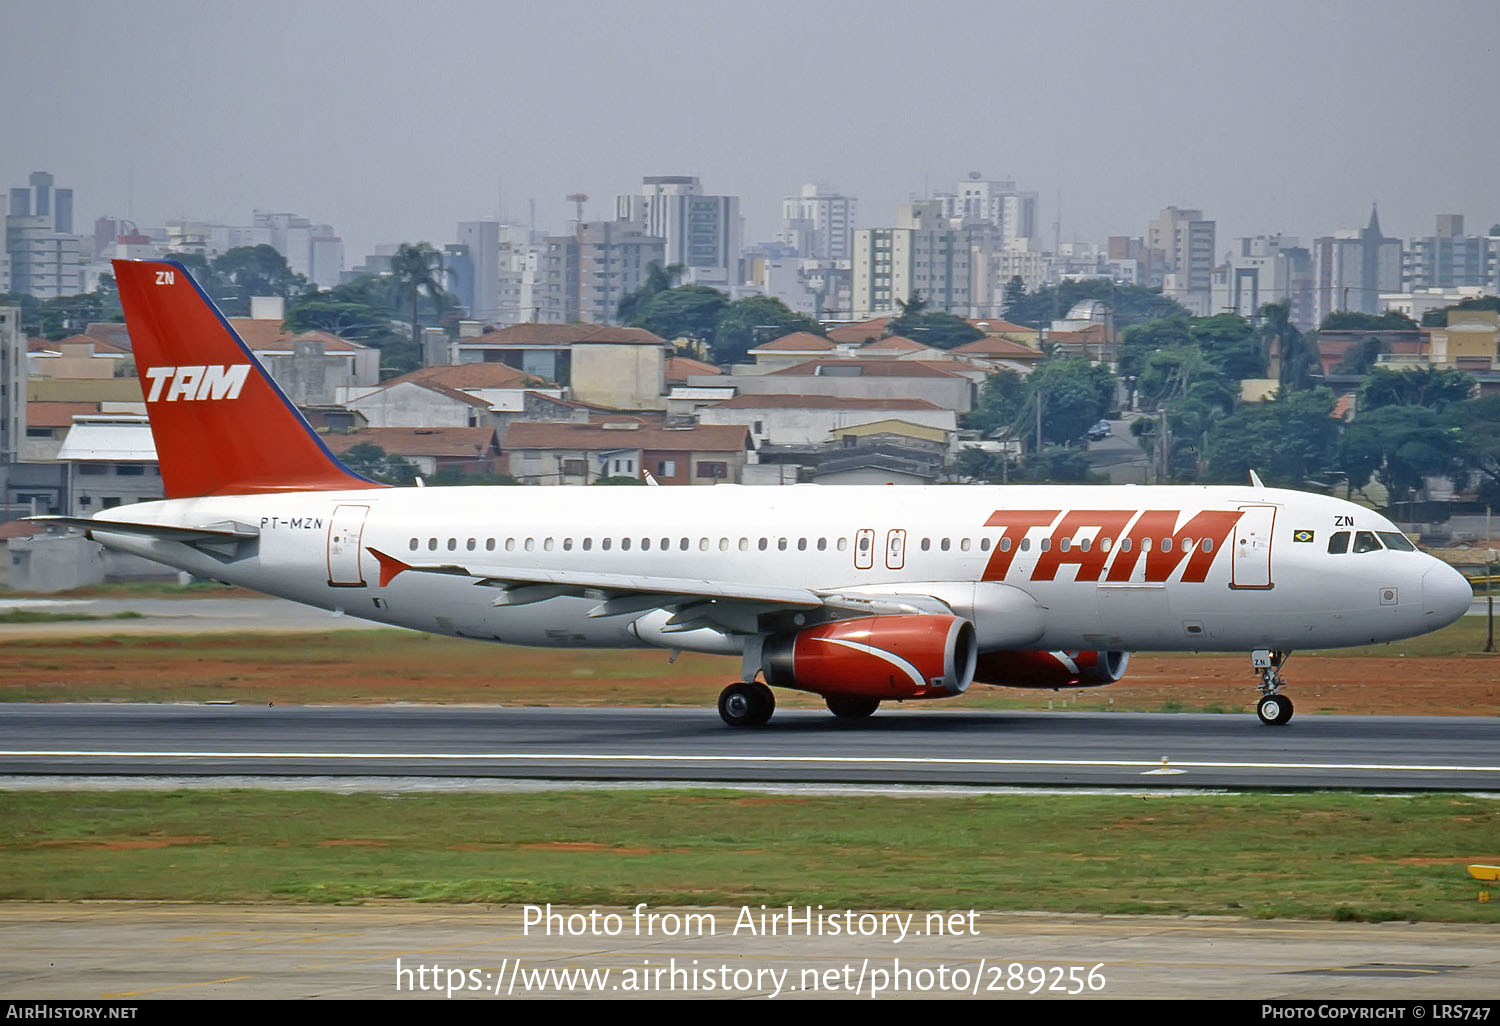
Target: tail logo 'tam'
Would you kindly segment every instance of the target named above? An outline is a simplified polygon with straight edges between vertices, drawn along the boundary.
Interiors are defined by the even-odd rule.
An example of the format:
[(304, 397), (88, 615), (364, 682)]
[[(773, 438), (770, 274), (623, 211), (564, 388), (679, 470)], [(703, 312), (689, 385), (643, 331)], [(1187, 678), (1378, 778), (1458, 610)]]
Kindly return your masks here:
[(147, 402), (161, 401), (237, 399), (246, 382), (251, 368), (249, 364), (209, 365), (146, 368), (143, 375), (150, 383)]

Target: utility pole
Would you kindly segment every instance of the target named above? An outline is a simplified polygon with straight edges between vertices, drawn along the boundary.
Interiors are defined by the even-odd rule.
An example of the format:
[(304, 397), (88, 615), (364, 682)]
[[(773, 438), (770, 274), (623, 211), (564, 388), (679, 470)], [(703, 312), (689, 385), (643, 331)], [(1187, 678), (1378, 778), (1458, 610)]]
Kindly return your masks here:
[(1491, 508), (1486, 506), (1486, 541), (1487, 545), (1486, 578), (1487, 617), (1488, 621), (1487, 640), (1484, 651), (1488, 653), (1494, 652), (1494, 613), (1493, 580), (1495, 572), (1496, 551), (1493, 545), (1493, 537), (1491, 533)]

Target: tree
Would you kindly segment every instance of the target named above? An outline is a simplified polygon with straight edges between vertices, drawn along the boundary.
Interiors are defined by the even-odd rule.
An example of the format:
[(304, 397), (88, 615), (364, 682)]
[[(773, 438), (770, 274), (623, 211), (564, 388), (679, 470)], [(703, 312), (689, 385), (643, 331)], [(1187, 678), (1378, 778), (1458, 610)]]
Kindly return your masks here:
[(413, 485), (417, 474), (417, 467), (402, 457), (390, 455), (379, 445), (368, 441), (353, 446), (344, 453), (342, 461), (347, 468), (360, 475), (394, 485)]
[(771, 296), (752, 295), (729, 304), (720, 315), (712, 336), (712, 356), (716, 363), (729, 364), (744, 362), (750, 349), (796, 332), (807, 332), (823, 336), (825, 330), (816, 322), (789, 309), (781, 300)]
[(1315, 345), (1309, 345), (1290, 319), (1291, 304), (1289, 299), (1276, 303), (1263, 304), (1257, 315), (1261, 323), (1260, 336), (1268, 353), (1274, 347), (1278, 353), (1278, 379), (1282, 390), (1306, 389), (1310, 384), (1311, 368), (1316, 364), (1321, 374), (1321, 366)]
[(1267, 483), (1290, 487), (1326, 486), (1338, 463), (1339, 423), (1332, 416), (1335, 395), (1327, 388), (1280, 392), (1276, 400), (1244, 405), (1218, 423), (1209, 438), (1206, 453), (1205, 477), (1212, 481), (1242, 483), (1248, 480), (1248, 471), (1255, 470)]
[(1419, 406), (1391, 405), (1363, 411), (1345, 430), (1340, 462), (1346, 472), (1351, 491), (1367, 484), (1366, 469), (1386, 487), (1391, 504), (1410, 499), (1421, 490), (1427, 477), (1448, 476), (1461, 485), (1466, 481), (1467, 471), (1462, 433), (1460, 428), (1442, 422), (1434, 411)]
[(1418, 327), (1417, 323), (1400, 311), (1390, 310), (1378, 315), (1355, 311), (1339, 310), (1330, 313), (1318, 327), (1318, 331), (1331, 330), (1413, 330)]
[(633, 292), (622, 297), (617, 307), (616, 319), (622, 324), (632, 325), (644, 305), (654, 296), (678, 286), (686, 270), (685, 265), (679, 263), (663, 267), (660, 263), (653, 261), (648, 264), (645, 282)]
[(1436, 411), (1468, 398), (1475, 392), (1476, 382), (1472, 376), (1456, 368), (1417, 366), (1399, 370), (1380, 367), (1373, 368), (1361, 389), (1358, 409), (1360, 413), (1380, 407), (1404, 405), (1426, 407)]
[(1264, 376), (1266, 368), (1266, 351), (1248, 320), (1233, 314), (1222, 314), (1211, 317), (1192, 319), (1189, 328), (1191, 337), (1211, 364), (1229, 378), (1236, 381)]
[(1489, 506), (1500, 507), (1500, 395), (1490, 395), (1449, 405), (1440, 417), (1442, 425), (1457, 430), (1464, 446), (1463, 455), (1466, 469), (1477, 478), (1478, 498)]
[(1119, 373), (1128, 378), (1136, 378), (1141, 375), (1151, 354), (1160, 350), (1192, 344), (1190, 321), (1185, 312), (1180, 316), (1162, 318), (1131, 326), (1125, 329), (1117, 363)]
[(1018, 302), (1005, 308), (1006, 319), (1019, 324), (1039, 328), (1048, 326), (1052, 320), (1063, 317), (1079, 302), (1085, 300), (1099, 300), (1110, 306), (1117, 331), (1158, 319), (1189, 316), (1186, 308), (1156, 291), (1138, 286), (1117, 284), (1107, 279), (1085, 279), (1065, 281), (1019, 297)]
[(1003, 305), (1002, 310), (1005, 319), (1012, 323), (1020, 323), (1016, 318), (1022, 315), (1024, 306), (1027, 296), (1027, 290), (1023, 279), (1018, 275), (1013, 275), (1005, 286), (1002, 299)]
[(449, 300), (441, 282), (445, 275), (441, 253), (424, 241), (414, 244), (402, 243), (391, 260), (392, 276), (400, 293), (406, 298), (410, 311), (410, 339), (413, 344), (420, 344), (419, 300), (424, 294), (440, 312)]
[(371, 306), (358, 303), (333, 301), (320, 296), (303, 302), (288, 311), (284, 324), (285, 330), (297, 333), (312, 331), (323, 331), (346, 339), (363, 341), (382, 337), (390, 333), (390, 317)]
[(294, 303), (308, 291), (309, 285), (305, 277), (292, 271), (283, 255), (270, 245), (232, 248), (207, 264), (207, 282), (199, 281), (228, 316), (250, 316), (250, 298), (261, 296), (282, 298), (288, 305)]
[(975, 405), (964, 417), (965, 427), (977, 430), (987, 437), (1005, 429), (1019, 426), (1019, 421), (1027, 402), (1026, 384), (1019, 373), (1009, 370), (999, 370), (989, 374), (981, 388)]
[(901, 316), (887, 322), (887, 335), (897, 335), (907, 337), (924, 345), (946, 350), (984, 338), (984, 333), (960, 317), (941, 311), (928, 311), (920, 308), (913, 310), (916, 301), (914, 296), (914, 304), (906, 305)]
[(677, 287), (655, 294), (640, 307), (630, 323), (634, 326), (642, 327), (667, 340), (685, 337), (706, 340), (713, 339), (720, 317), (729, 305), (728, 296), (715, 289), (698, 284)]
[(1036, 411), (1039, 402), (1042, 416), (1041, 443), (1069, 444), (1082, 439), (1090, 426), (1103, 418), (1113, 404), (1116, 380), (1106, 367), (1080, 359), (1049, 359), (1039, 364), (1026, 379), (1027, 403), (1023, 428), (1034, 440)]
[(1389, 343), (1377, 336), (1370, 335), (1346, 350), (1344, 356), (1333, 369), (1333, 374), (1366, 375), (1377, 365), (1379, 356), (1390, 351)]

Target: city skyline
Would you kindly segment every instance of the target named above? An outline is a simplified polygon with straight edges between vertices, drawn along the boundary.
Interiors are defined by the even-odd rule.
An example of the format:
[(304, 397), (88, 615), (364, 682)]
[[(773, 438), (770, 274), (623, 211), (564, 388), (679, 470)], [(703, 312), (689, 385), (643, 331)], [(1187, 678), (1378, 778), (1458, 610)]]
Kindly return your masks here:
[[(1419, 38), (1442, 40), (1414, 53), (1411, 8), (1396, 3), (1263, 3), (1251, 18), (1226, 6), (936, 3), (916, 12), (896, 3), (795, 5), (771, 0), (738, 20), (719, 7), (667, 2), (646, 11), (584, 1), (539, 9), (483, 3), (441, 3), (420, 23), (392, 3), (234, 4), (171, 12), (133, 1), (108, 8), (73, 2), (9, 7), (0, 81), (11, 101), (0, 115), (0, 177), (11, 183), (46, 168), (76, 189), (80, 222), (111, 214), (153, 225), (177, 216), (244, 223), (252, 209), (297, 211), (338, 229), (351, 265), (379, 242), (449, 238), (457, 222), (500, 215), (526, 223), (533, 198), (541, 231), (565, 230), (572, 212), (566, 194), (587, 192), (586, 219), (609, 219), (614, 198), (650, 175), (698, 175), (708, 193), (741, 197), (748, 242), (773, 238), (781, 201), (807, 182), (825, 182), (858, 199), (860, 226), (891, 224), (899, 204), (952, 187), (972, 169), (1040, 193), (1039, 233), (1050, 246), (1060, 211), (1062, 241), (1138, 235), (1163, 206), (1197, 207), (1219, 223), (1219, 240), (1283, 231), (1306, 238), (1364, 224), (1373, 200), (1388, 235), (1427, 235), (1437, 213), (1462, 213), (1477, 232), (1500, 220), (1493, 168), (1500, 166), (1500, 140), (1484, 128), (1499, 8), (1453, 0), (1423, 10)], [(69, 74), (41, 75), (59, 61)]]

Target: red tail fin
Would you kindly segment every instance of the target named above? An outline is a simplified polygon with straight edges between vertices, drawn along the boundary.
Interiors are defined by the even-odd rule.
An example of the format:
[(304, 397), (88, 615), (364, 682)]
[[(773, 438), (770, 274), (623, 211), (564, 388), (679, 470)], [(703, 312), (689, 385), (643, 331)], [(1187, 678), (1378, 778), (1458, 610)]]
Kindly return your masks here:
[(265, 371), (220, 312), (181, 265), (172, 261), (113, 261), (141, 385), (144, 392), (167, 498), (213, 495), (383, 487), (348, 470), (339, 463)]

